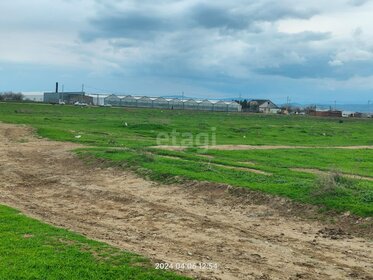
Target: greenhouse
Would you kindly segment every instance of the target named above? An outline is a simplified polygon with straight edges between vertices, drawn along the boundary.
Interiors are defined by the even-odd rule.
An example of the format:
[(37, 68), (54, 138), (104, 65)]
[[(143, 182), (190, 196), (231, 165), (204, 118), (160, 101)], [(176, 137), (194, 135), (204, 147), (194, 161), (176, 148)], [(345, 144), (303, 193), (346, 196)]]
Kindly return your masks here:
[(215, 103), (214, 106), (214, 111), (228, 111), (228, 108), (229, 102), (221, 101), (219, 101)]
[(199, 108), (199, 102), (193, 99), (189, 99), (184, 102), (184, 109), (189, 110), (198, 110)]
[(144, 96), (137, 99), (137, 107), (148, 107), (152, 108), (153, 106), (153, 102), (152, 98), (151, 98)]
[(169, 101), (170, 107), (170, 109), (184, 109), (184, 104), (183, 100), (177, 99), (172, 99)]
[(129, 95), (122, 97), (113, 94), (108, 96), (104, 98), (104, 104), (107, 105), (118, 106), (133, 107), (150, 108), (154, 108), (176, 110), (197, 110), (210, 111), (233, 112), (237, 112), (241, 111), (241, 105), (233, 101), (227, 101), (211, 100), (203, 99), (205, 100), (191, 99), (165, 98), (161, 97), (133, 96)]
[[(130, 96), (126, 96), (122, 98), (121, 104), (122, 106), (133, 107), (137, 107), (137, 99), (135, 97), (128, 95)], [(106, 105), (106, 101), (105, 99), (105, 103)], [(109, 104), (112, 105), (114, 104)]]
[(153, 102), (153, 106), (154, 108), (169, 109), (169, 101), (172, 99), (167, 99), (160, 97), (158, 98), (156, 98)]
[(117, 96), (113, 94), (114, 95), (110, 95), (105, 98), (105, 104), (109, 104), (113, 106), (121, 106), (121, 101), (122, 99)]
[(213, 110), (213, 106), (214, 106), (212, 102), (214, 101), (210, 101), (206, 99), (204, 100), (202, 100), (199, 104), (199, 110), (206, 110), (211, 111)]

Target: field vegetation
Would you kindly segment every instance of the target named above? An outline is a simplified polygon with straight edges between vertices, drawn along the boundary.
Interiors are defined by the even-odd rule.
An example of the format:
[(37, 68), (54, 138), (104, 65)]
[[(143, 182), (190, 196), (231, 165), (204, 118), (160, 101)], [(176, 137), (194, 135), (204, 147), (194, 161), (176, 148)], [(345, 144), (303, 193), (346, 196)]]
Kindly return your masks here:
[[(336, 148), (342, 146), (373, 146), (373, 121), (368, 119), (350, 119), (316, 118), (304, 116), (270, 116), (254, 114), (198, 112), (163, 110), (119, 108), (83, 108), (70, 106), (18, 104), (1, 104), (0, 106), (0, 120), (11, 123), (28, 124), (34, 127), (39, 135), (55, 140), (76, 142), (88, 146), (77, 151), (84, 158), (104, 159), (114, 165), (130, 168), (143, 175), (152, 179), (164, 181), (185, 180), (201, 180), (227, 184), (287, 197), (305, 203), (316, 204), (327, 210), (350, 211), (356, 215), (373, 216), (373, 149), (360, 148), (352, 150)], [(215, 132), (214, 137), (208, 137), (209, 143), (215, 138), (218, 145), (271, 145), (302, 146), (296, 149), (245, 150), (226, 151), (193, 147), (180, 151), (172, 151), (153, 148), (160, 133), (170, 133), (176, 132), (173, 142), (170, 138), (161, 144), (168, 145), (183, 143), (183, 133), (188, 133), (194, 136), (203, 133), (210, 135)], [(340, 175), (332, 177), (336, 172)], [(329, 191), (328, 186), (334, 190)]]
[(77, 234), (50, 226), (25, 216), (16, 210), (0, 205), (0, 260), (0, 279), (80, 279), (127, 279), (150, 280), (171, 279), (180, 280), (189, 278), (180, 276), (167, 272), (154, 269), (149, 260), (143, 257), (117, 249), (106, 244), (90, 240)]

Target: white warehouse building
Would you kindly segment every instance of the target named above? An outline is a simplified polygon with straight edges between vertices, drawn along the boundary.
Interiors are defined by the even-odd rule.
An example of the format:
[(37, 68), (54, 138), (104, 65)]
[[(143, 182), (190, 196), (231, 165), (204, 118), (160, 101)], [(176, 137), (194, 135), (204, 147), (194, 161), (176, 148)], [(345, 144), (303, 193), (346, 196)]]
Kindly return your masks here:
[(187, 99), (168, 98), (158, 97), (136, 96), (129, 95), (122, 97), (113, 94), (104, 98), (104, 104), (114, 106), (132, 107), (151, 108), (155, 108), (175, 110), (194, 110), (209, 111), (232, 112), (239, 112), (242, 110), (242, 106), (236, 102), (232, 101), (211, 100)]

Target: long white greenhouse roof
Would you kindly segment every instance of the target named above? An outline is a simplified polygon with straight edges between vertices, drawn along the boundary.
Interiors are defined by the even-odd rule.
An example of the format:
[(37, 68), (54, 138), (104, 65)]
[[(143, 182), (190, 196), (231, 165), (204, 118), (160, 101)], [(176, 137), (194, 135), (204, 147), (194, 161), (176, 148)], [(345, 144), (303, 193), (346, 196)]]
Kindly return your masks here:
[(200, 99), (190, 98), (186, 99), (176, 98), (158, 97), (140, 96), (128, 95), (124, 96), (120, 96), (113, 94), (106, 96), (109, 97), (117, 97), (120, 99), (128, 98), (132, 98), (136, 100), (143, 99), (141, 98), (152, 100), (150, 101), (162, 100), (162, 99), (168, 102), (175, 101), (184, 103), (189, 102), (204, 103), (202, 102), (213, 104), (218, 104), (216, 103), (227, 105), (235, 104), (239, 105), (237, 102), (233, 101), (220, 100), (212, 99)]
[(233, 104), (237, 104), (238, 106), (238, 103), (234, 101), (215, 100), (205, 99), (196, 99), (192, 98), (186, 99), (172, 98), (158, 97), (138, 96), (134, 96), (128, 95), (121, 97), (114, 94), (108, 96), (106, 97), (111, 97), (115, 96), (121, 99), (126, 98), (133, 98), (137, 100), (144, 98), (154, 101), (159, 99), (163, 99), (168, 102), (174, 101), (183, 102), (181, 103), (192, 102), (200, 103), (204, 102), (208, 102), (212, 104), (216, 104), (219, 103), (227, 105)]

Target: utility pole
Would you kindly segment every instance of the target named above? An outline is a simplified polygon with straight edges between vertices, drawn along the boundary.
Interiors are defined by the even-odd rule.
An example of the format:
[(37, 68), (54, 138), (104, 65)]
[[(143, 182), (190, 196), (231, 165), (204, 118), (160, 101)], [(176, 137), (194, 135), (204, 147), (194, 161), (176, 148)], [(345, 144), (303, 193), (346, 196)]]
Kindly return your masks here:
[(184, 103), (184, 90), (182, 93), (182, 107), (184, 111), (184, 106), (185, 108)]
[(82, 84), (82, 89), (81, 93), (82, 91), (81, 100), (82, 98), (81, 103), (83, 103), (84, 99), (84, 84)]
[(337, 109), (336, 107), (338, 106), (336, 105), (337, 103), (336, 99), (334, 102), (334, 111), (338, 110)]
[(289, 98), (291, 97), (287, 96), (287, 107), (286, 108), (287, 112), (289, 112), (289, 108), (291, 99)]
[(61, 92), (62, 98), (61, 97), (62, 101), (63, 103), (64, 101), (64, 85), (62, 85), (62, 94)]
[(370, 111), (370, 108), (371, 100), (368, 100), (368, 113), (372, 113)]

